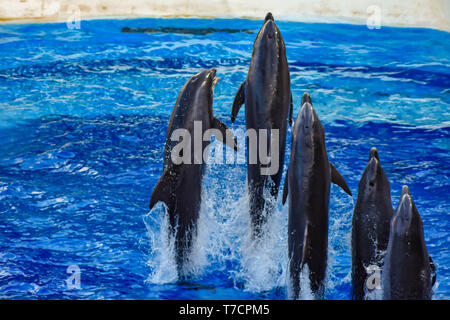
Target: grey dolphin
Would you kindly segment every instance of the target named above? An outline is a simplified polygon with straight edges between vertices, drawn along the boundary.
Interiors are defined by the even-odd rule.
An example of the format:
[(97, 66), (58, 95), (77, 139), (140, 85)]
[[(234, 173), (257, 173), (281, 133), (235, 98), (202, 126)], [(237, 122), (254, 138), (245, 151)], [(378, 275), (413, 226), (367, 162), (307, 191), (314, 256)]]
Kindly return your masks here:
[(291, 295), (294, 299), (298, 298), (301, 290), (300, 285), (300, 275), (305, 265), (308, 265), (309, 272), (310, 288), (317, 298), (323, 296), (323, 281), (325, 277), (327, 261), (328, 233), (328, 221), (330, 182), (337, 184), (347, 193), (352, 195), (344, 179), (329, 161), (325, 145), (325, 135), (323, 127), (312, 105), (311, 99), (308, 93), (304, 93), (302, 100), (302, 106), (299, 112), (293, 129), (290, 161), (283, 191), (283, 205), (289, 195), (288, 241), (289, 259), (290, 288), (293, 290)]
[[(250, 142), (247, 138), (247, 177), (249, 193), (250, 214), (251, 218), (253, 235), (258, 236), (268, 215), (273, 211), (273, 207), (277, 197), (281, 178), (285, 151), (287, 124), (288, 117), (292, 123), (292, 97), (290, 87), (290, 77), (284, 41), (271, 13), (268, 13), (262, 26), (254, 42), (252, 57), (247, 77), (240, 87), (233, 103), (230, 121), (234, 122), (241, 106), (245, 103), (246, 125), (247, 129), (255, 129), (258, 133), (261, 128), (268, 130), (267, 141), (271, 141), (272, 130), (279, 129), (279, 141), (277, 155), (270, 152), (271, 162), (279, 164), (277, 170), (272, 175), (262, 175), (260, 170), (264, 167), (259, 158), (251, 164), (252, 150), (249, 146)], [(258, 136), (256, 144), (256, 152), (259, 156), (260, 140), (266, 138)], [(270, 197), (263, 196), (266, 188), (270, 191)]]
[[(181, 163), (174, 163), (172, 156), (172, 151), (180, 143), (171, 139), (173, 132), (178, 129), (185, 129), (189, 132), (190, 137), (194, 137), (194, 121), (199, 121), (202, 126), (201, 138), (207, 129), (218, 129), (222, 134), (222, 140), (228, 142), (229, 146), (237, 150), (237, 143), (231, 132), (224, 124), (214, 117), (212, 108), (214, 88), (218, 80), (216, 76), (216, 69), (209, 69), (200, 72), (189, 79), (183, 87), (180, 92), (171, 115), (165, 144), (163, 173), (152, 194), (150, 202), (150, 210), (159, 201), (164, 202), (167, 208), (170, 226), (170, 233), (175, 236), (175, 243), (176, 259), (179, 276), (183, 279), (184, 273), (184, 266), (189, 255), (194, 237), (197, 231), (197, 223), (201, 202), (201, 187), (205, 166), (204, 161), (198, 161), (203, 156), (203, 152), (211, 141), (202, 141), (200, 148), (195, 148), (193, 139), (186, 146), (190, 145), (191, 149), (190, 155), (182, 154), (186, 149), (180, 151), (181, 156), (188, 160)], [(220, 140), (220, 135), (215, 136)]]
[(354, 210), (352, 225), (352, 279), (353, 289), (352, 294), (353, 298), (359, 300), (364, 299), (365, 295), (365, 285), (368, 275), (366, 268), (370, 266), (377, 266), (381, 271), (383, 256), (386, 250), (389, 238), (389, 230), (390, 224), (393, 214), (393, 209), (391, 201), (390, 186), (388, 179), (381, 165), (376, 148), (372, 148), (370, 152), (369, 161), (363, 173), (359, 184), (357, 201)]
[(412, 300), (416, 299), (423, 300), (431, 299), (432, 295), (432, 287), (436, 279), (435, 267), (433, 262), (427, 251), (424, 236), (422, 219), (412, 199), (410, 191), (407, 186), (403, 186), (399, 204), (391, 221), (389, 241), (386, 255), (382, 272), (383, 284), (383, 298), (395, 300)]

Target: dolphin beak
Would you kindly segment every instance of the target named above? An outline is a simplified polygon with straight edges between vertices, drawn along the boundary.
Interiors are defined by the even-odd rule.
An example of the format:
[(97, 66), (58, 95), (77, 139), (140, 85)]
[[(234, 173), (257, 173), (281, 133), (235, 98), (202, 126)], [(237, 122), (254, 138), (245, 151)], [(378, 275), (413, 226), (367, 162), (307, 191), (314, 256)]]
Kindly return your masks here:
[(375, 186), (375, 182), (377, 178), (379, 161), (377, 149), (373, 146), (370, 151), (369, 160), (368, 164), (366, 168), (367, 175), (369, 187), (373, 187)]
[(302, 97), (301, 105), (302, 105), (306, 102), (310, 102), (308, 103), (312, 104), (312, 101), (310, 96), (308, 92), (304, 92), (303, 96)]
[(377, 149), (374, 147), (372, 147), (370, 151), (369, 161), (373, 158), (375, 157), (378, 161), (379, 160), (378, 153)]
[(265, 21), (266, 23), (269, 19), (270, 20), (274, 21), (274, 18), (271, 12), (269, 12), (266, 14)]
[(269, 39), (273, 39), (274, 38), (276, 33), (275, 24), (273, 20), (268, 20), (265, 24), (265, 32), (267, 36)]
[(208, 73), (208, 77), (211, 77), (213, 80), (215, 77), (217, 72), (216, 68), (212, 68), (210, 69), (209, 69)]
[(305, 143), (308, 147), (312, 147), (313, 145), (313, 129), (314, 117), (313, 108), (311, 104), (307, 102), (302, 105), (300, 112), (301, 113), (302, 125), (301, 129), (303, 132), (304, 137), (305, 135)]
[(213, 80), (212, 87), (213, 91), (215, 87), (220, 79), (219, 77), (215, 76)]
[(411, 196), (409, 190), (408, 186), (403, 186), (399, 204), (395, 215), (393, 219), (392, 224), (394, 231), (399, 234), (403, 234), (407, 232), (409, 228), (410, 224), (412, 220), (413, 210), (413, 205)]
[(367, 170), (367, 173), (368, 183), (370, 187), (374, 187), (378, 172), (378, 159), (375, 157), (370, 157), (366, 170)]
[[(213, 91), (219, 80), (219, 77), (216, 77), (217, 70), (215, 69), (217, 68), (212, 68), (210, 69), (209, 69), (205, 78), (205, 84), (208, 83), (212, 84), (211, 85), (211, 91)], [(210, 81), (212, 82), (209, 82)]]
[(405, 186), (402, 186), (401, 198), (405, 195), (409, 195), (410, 197), (410, 191), (408, 186), (407, 185), (403, 185)]

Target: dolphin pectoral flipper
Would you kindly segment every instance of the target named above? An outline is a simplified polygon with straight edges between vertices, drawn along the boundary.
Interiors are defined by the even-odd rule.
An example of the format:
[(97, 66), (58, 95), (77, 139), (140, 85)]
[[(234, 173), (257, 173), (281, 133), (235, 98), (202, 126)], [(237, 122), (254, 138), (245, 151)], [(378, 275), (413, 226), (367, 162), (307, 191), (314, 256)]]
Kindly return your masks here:
[[(302, 268), (306, 261), (307, 263), (309, 258), (310, 252), (309, 253), (310, 245), (309, 247), (310, 242), (308, 229), (309, 229), (308, 223), (306, 223), (304, 229), (303, 235), (302, 254)], [(310, 267), (312, 266), (307, 266)]]
[(217, 139), (228, 146), (232, 148), (236, 151), (239, 151), (237, 140), (235, 136), (233, 134), (228, 128), (225, 124), (216, 118), (213, 118), (213, 122), (212, 127), (219, 130), (222, 134), (221, 136), (216, 136), (216, 140)]
[(286, 201), (288, 194), (288, 169), (286, 175), (283, 189), (282, 204), (284, 205)]
[(293, 121), (293, 102), (292, 91), (290, 94), (290, 102), (289, 119), (289, 123), (292, 127)]
[(434, 285), (436, 281), (436, 267), (430, 255), (429, 257), (429, 261), (431, 272), (431, 277), (432, 281), (431, 282), (431, 286), (435, 286)]
[(231, 117), (231, 121), (234, 122), (236, 118), (241, 106), (244, 104), (245, 100), (245, 85), (246, 81), (244, 81), (239, 88), (234, 100), (232, 107)]
[(340, 173), (337, 170), (330, 162), (331, 174), (331, 182), (337, 185), (343, 189), (348, 195), (352, 196), (352, 194), (344, 179)]
[(180, 181), (176, 178), (178, 175), (180, 165), (170, 164), (164, 171), (160, 179), (154, 189), (150, 201), (150, 209), (152, 209), (155, 204), (160, 201), (165, 203), (170, 210), (171, 203), (174, 201), (170, 201), (171, 196), (176, 189), (179, 185)]

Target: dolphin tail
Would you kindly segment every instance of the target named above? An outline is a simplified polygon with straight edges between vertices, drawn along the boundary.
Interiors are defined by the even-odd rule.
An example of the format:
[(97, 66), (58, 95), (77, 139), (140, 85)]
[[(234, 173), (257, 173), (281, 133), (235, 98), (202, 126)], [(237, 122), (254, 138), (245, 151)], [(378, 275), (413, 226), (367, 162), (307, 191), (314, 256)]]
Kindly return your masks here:
[(285, 204), (288, 194), (288, 169), (286, 175), (286, 177), (285, 178), (283, 191), (282, 202), (283, 206)]
[(221, 136), (216, 136), (216, 140), (217, 139), (228, 146), (232, 148), (236, 151), (239, 151), (237, 140), (235, 136), (233, 134), (228, 128), (225, 124), (216, 118), (213, 118), (213, 122), (212, 126), (216, 129), (217, 129), (222, 133)]
[(160, 201), (165, 203), (167, 207), (171, 210), (173, 205), (173, 201), (171, 201), (172, 195), (175, 190), (179, 185), (180, 181), (179, 174), (179, 165), (170, 164), (164, 171), (160, 179), (154, 189), (150, 200), (150, 204), (149, 206), (151, 210), (155, 204)]
[(348, 195), (352, 196), (352, 194), (343, 177), (342, 176), (332, 164), (330, 162), (331, 174), (331, 181), (335, 184), (342, 188)]
[(436, 267), (430, 255), (429, 257), (429, 262), (431, 270), (431, 275), (432, 281), (431, 286), (435, 286), (434, 285), (436, 281)]
[(232, 107), (231, 117), (231, 121), (234, 122), (236, 118), (241, 106), (244, 104), (245, 100), (245, 85), (246, 81), (244, 81), (239, 88), (234, 100)]

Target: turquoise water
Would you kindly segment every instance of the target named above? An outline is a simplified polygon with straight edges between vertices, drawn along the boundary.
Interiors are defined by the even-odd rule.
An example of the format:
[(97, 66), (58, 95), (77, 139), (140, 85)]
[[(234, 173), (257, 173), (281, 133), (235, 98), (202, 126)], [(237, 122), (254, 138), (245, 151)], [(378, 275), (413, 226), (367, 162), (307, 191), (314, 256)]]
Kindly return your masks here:
[[(229, 119), (232, 101), (247, 72), (255, 33), (220, 33), (197, 35), (120, 33), (122, 28), (166, 27), (259, 29), (263, 21), (233, 20), (137, 19), (120, 20), (82, 21), (80, 30), (70, 30), (63, 24), (1, 25), (0, 33), (0, 298), (37, 299), (286, 299), (287, 231), (287, 207), (278, 206), (263, 244), (258, 245), (249, 241), (245, 165), (209, 165), (205, 179), (200, 233), (195, 252), (194, 277), (189, 283), (177, 283), (162, 207), (148, 211), (149, 197), (162, 171), (163, 146), (170, 114), (180, 89), (189, 77), (204, 68), (216, 67), (220, 80), (215, 90), (214, 113), (232, 129), (245, 129), (243, 111), (233, 126)], [(449, 200), (450, 174), (450, 33), (431, 30), (383, 27), (379, 30), (370, 30), (363, 26), (277, 22), (286, 42), (294, 100), (294, 116), (298, 111), (302, 92), (308, 91), (325, 128), (329, 158), (345, 177), (356, 199), (357, 186), (372, 146), (378, 147), (381, 162), (391, 183), (393, 204), (397, 205), (402, 185), (407, 184), (422, 216), (428, 249), (438, 268), (434, 299), (450, 299)], [(335, 186), (331, 191), (327, 299), (349, 299), (351, 290), (350, 230), (354, 202)], [(65, 280), (70, 276), (66, 271), (69, 265), (78, 265), (81, 271), (81, 289), (68, 289)], [(221, 156), (219, 147), (211, 157)]]

